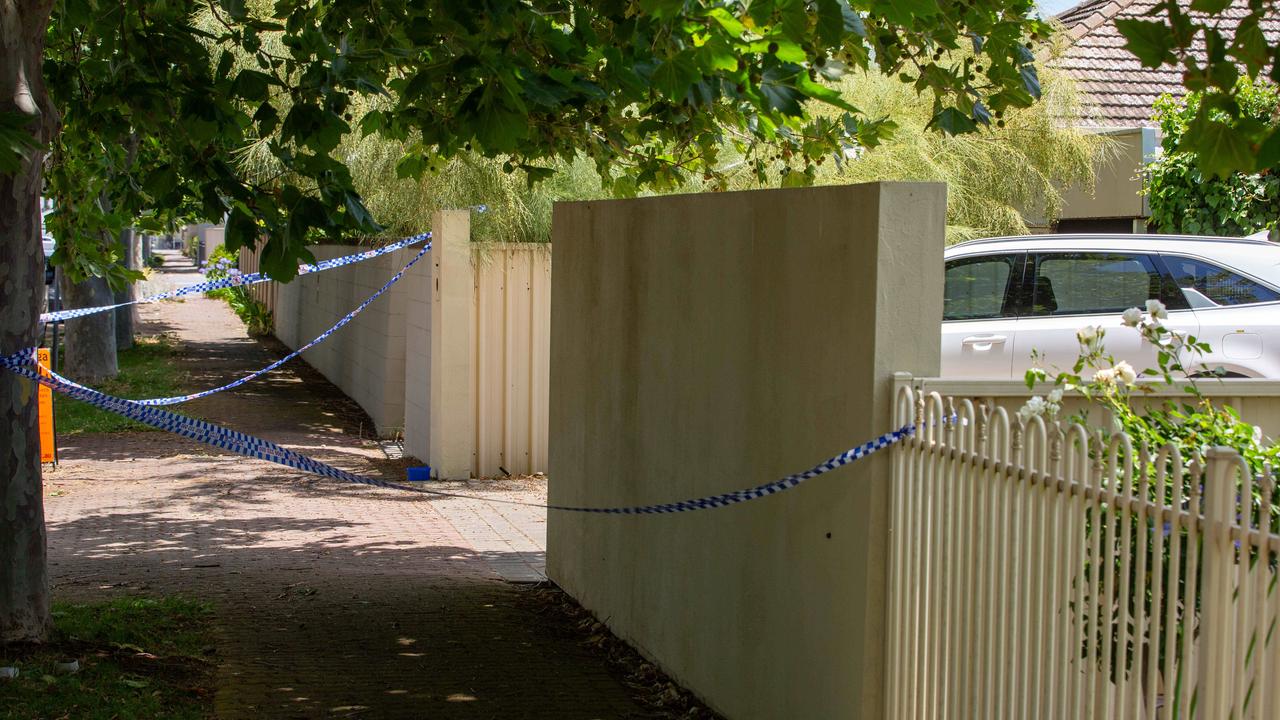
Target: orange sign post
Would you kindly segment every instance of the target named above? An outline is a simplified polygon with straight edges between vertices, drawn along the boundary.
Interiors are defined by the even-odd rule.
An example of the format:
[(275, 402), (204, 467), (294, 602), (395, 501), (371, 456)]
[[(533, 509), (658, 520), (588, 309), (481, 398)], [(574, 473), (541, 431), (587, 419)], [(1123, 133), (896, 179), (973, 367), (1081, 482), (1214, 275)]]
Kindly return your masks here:
[[(38, 417), (41, 459), (41, 463), (56, 463), (57, 459), (54, 428), (52, 389), (44, 385), (38, 385)], [(43, 377), (50, 377), (47, 369), (51, 363), (49, 348), (39, 348), (37, 352), (38, 370)]]

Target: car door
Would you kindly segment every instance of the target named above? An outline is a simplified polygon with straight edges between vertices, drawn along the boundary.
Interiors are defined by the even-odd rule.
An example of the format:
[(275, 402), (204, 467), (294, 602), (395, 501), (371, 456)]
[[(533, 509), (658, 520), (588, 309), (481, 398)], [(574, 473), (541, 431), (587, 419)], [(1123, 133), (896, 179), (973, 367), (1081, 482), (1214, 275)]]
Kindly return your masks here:
[(1161, 253), (1161, 257), (1173, 280), (1187, 298), (1199, 323), (1198, 339), (1210, 345), (1211, 351), (1199, 359), (1200, 365), (1195, 371), (1220, 371), (1233, 375), (1251, 377), (1276, 377), (1280, 370), (1275, 350), (1280, 344), (1280, 334), (1275, 331), (1280, 299), (1280, 292), (1242, 274), (1204, 259), (1183, 255)]
[(1161, 272), (1155, 258), (1140, 252), (1087, 251), (1083, 252), (1040, 252), (1030, 254), (1027, 265), (1028, 301), (1016, 324), (1012, 362), (1013, 376), (1022, 377), (1033, 364), (1032, 355), (1034, 350), (1042, 357), (1038, 364), (1051, 372), (1070, 369), (1077, 359), (1080, 348), (1076, 335), (1079, 329), (1088, 326), (1100, 326), (1105, 330), (1104, 349), (1118, 361), (1127, 361), (1138, 371), (1156, 367), (1157, 350), (1134, 329), (1123, 326), (1120, 315), (1128, 308), (1143, 307), (1148, 299), (1159, 299), (1166, 304), (1170, 315), (1164, 324), (1177, 332), (1198, 333), (1197, 321), (1180, 292)]
[(942, 377), (1006, 378), (1010, 376), (1015, 323), (1017, 318), (1013, 298), (1022, 278), (1025, 252), (1003, 252), (957, 258), (946, 261), (941, 365)]

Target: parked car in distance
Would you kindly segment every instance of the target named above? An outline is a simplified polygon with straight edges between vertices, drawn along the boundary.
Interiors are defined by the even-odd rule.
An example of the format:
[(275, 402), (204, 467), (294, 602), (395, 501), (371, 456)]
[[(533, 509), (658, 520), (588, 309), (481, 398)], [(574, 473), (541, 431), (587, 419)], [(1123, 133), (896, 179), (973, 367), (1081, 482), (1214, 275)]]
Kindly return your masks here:
[(1161, 299), (1169, 311), (1165, 326), (1211, 344), (1212, 350), (1188, 368), (1195, 374), (1221, 372), (1230, 377), (1280, 378), (1280, 244), (1254, 239), (1115, 234), (1111, 235), (1046, 235), (984, 239), (958, 244), (945, 250), (945, 287), (942, 332), (942, 373), (943, 377), (1021, 378), (1032, 365), (1032, 350), (1041, 352), (1043, 368), (1070, 369), (1079, 352), (1076, 330), (1089, 324), (1104, 327), (1106, 351), (1140, 369), (1156, 367), (1156, 349), (1134, 330), (1121, 325), (1120, 315), (1126, 308), (1142, 307), (1149, 298)]

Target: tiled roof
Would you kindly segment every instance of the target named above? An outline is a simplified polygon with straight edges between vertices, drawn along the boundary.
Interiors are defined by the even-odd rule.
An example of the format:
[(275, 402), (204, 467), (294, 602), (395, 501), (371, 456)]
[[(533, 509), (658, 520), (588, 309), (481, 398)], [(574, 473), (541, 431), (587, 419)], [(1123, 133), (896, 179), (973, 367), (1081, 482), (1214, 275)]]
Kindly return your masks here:
[[(1167, 66), (1157, 69), (1146, 68), (1124, 48), (1124, 39), (1114, 26), (1117, 18), (1141, 18), (1158, 4), (1153, 0), (1087, 0), (1059, 14), (1056, 19), (1064, 25), (1071, 40), (1069, 47), (1051, 64), (1075, 80), (1082, 95), (1087, 124), (1105, 126), (1154, 126), (1152, 105), (1164, 92), (1179, 97), (1185, 93), (1180, 70)], [(1248, 14), (1248, 0), (1235, 0), (1230, 7), (1217, 16), (1221, 33), (1230, 40), (1239, 21)], [(1271, 44), (1280, 43), (1280, 16), (1272, 14), (1262, 19), (1261, 28)], [(1198, 38), (1193, 50), (1203, 62), (1203, 44)], [(1190, 0), (1181, 0), (1182, 7), (1189, 10)], [(1192, 17), (1204, 18), (1202, 14), (1193, 12)]]

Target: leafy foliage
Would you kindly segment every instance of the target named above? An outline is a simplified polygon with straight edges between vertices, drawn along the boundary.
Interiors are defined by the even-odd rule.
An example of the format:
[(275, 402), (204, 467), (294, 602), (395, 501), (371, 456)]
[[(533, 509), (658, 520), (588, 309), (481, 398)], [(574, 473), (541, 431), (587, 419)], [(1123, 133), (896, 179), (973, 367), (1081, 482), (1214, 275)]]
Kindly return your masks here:
[[(1197, 151), (1184, 149), (1184, 138), (1202, 111), (1203, 93), (1190, 93), (1182, 103), (1166, 95), (1156, 103), (1156, 118), (1160, 121), (1164, 154), (1146, 168), (1147, 188), (1152, 222), (1160, 232), (1238, 236), (1251, 234), (1263, 229), (1274, 230), (1280, 217), (1280, 176), (1268, 171), (1253, 173), (1234, 172), (1224, 177), (1206, 176), (1202, 170)], [(1275, 85), (1242, 79), (1237, 90), (1238, 101), (1243, 117), (1234, 119), (1221, 112), (1210, 113), (1233, 128), (1242, 122), (1259, 123), (1272, 128), (1280, 127), (1280, 93)]]
[[(1021, 412), (1022, 416), (1056, 414), (1064, 391), (1077, 393), (1112, 418), (1112, 431), (1128, 435), (1137, 446), (1144, 445), (1154, 451), (1170, 444), (1178, 449), (1187, 468), (1186, 482), (1199, 482), (1192, 471), (1194, 463), (1216, 445), (1236, 449), (1258, 476), (1280, 469), (1280, 446), (1262, 436), (1260, 429), (1243, 421), (1233, 408), (1216, 406), (1199, 388), (1200, 376), (1190, 368), (1200, 367), (1199, 359), (1211, 351), (1209, 344), (1164, 326), (1167, 311), (1158, 300), (1148, 300), (1146, 311), (1136, 308), (1124, 312), (1123, 324), (1141, 334), (1144, 340), (1157, 348), (1157, 367), (1137, 371), (1125, 361), (1119, 361), (1105, 351), (1105, 330), (1099, 326), (1079, 329), (1080, 352), (1073, 367), (1050, 376), (1047, 370), (1038, 366), (1028, 370), (1024, 378), (1029, 388), (1051, 379), (1056, 391), (1047, 398), (1033, 397)], [(1177, 403), (1169, 401), (1151, 408), (1135, 404), (1135, 394), (1148, 393), (1162, 385), (1188, 391), (1195, 401)], [(1254, 502), (1275, 504), (1275, 498), (1263, 498), (1259, 487)], [(1276, 524), (1275, 530), (1280, 530), (1280, 512), (1275, 512)], [(1086, 413), (1071, 419), (1087, 422)]]
[[(853, 73), (837, 86), (845, 101), (873, 115), (896, 118), (897, 129), (874, 148), (842, 156), (818, 158), (812, 177), (791, 168), (786, 143), (760, 144), (770, 176), (799, 179), (803, 183), (827, 184), (890, 180), (942, 181), (948, 184), (948, 239), (953, 242), (977, 237), (1028, 232), (1026, 217), (1051, 220), (1059, 213), (1063, 187), (1090, 187), (1096, 162), (1113, 148), (1104, 135), (1082, 132), (1070, 121), (1081, 113), (1071, 79), (1050, 72), (1043, 79), (1043, 99), (1031, 107), (998, 113), (989, 128), (956, 136), (931, 131), (932, 98), (878, 72)], [(489, 159), (469, 153), (453, 158), (440, 169), (417, 178), (395, 178), (395, 165), (404, 152), (403, 145), (377, 135), (346, 137), (337, 151), (352, 171), (356, 186), (371, 210), (398, 237), (428, 228), (433, 210), (484, 204), (487, 210), (472, 214), (473, 237), (479, 241), (540, 242), (550, 241), (552, 202), (559, 200), (593, 199), (609, 195), (589, 160), (556, 161), (551, 178), (530, 184), (524, 171), (504, 172), (505, 157)], [(722, 177), (706, 180), (696, 176), (677, 188), (678, 192), (719, 188), (754, 189), (762, 186), (754, 171), (730, 142), (720, 151)], [(278, 170), (257, 153), (244, 157), (246, 169), (258, 176), (269, 176)], [(810, 112), (822, 114), (818, 101), (809, 101)]]
[(1070, 120), (1081, 116), (1076, 94), (1069, 78), (1049, 73), (1043, 79), (1043, 99), (1031, 107), (996, 113), (992, 127), (960, 135), (946, 135), (928, 131), (929, 100), (881, 75), (861, 77), (849, 87), (850, 100), (861, 107), (897, 119), (899, 128), (892, 137), (854, 159), (824, 165), (817, 175), (816, 183), (898, 180), (941, 181), (948, 185), (947, 238), (949, 242), (1001, 235), (1027, 234), (1029, 217), (1048, 223), (1061, 213), (1063, 187), (1092, 188), (1096, 162), (1113, 149), (1106, 136), (1082, 132)]
[[(958, 133), (990, 122), (991, 113), (1031, 105), (1040, 93), (1031, 47), (1048, 27), (1034, 15), (1031, 0), (758, 0), (748, 3), (732, 0), (489, 0), (481, 6), (453, 1), (220, 0), (197, 19), (180, 0), (146, 0), (123, 4), (97, 0), (59, 0), (50, 32), (46, 73), (65, 124), (55, 148), (49, 179), (61, 209), (52, 224), (62, 247), (58, 261), (75, 275), (109, 273), (114, 251), (96, 239), (138, 215), (163, 223), (180, 216), (225, 219), (231, 249), (266, 238), (262, 269), (288, 280), (313, 239), (380, 231), (337, 148), (355, 128), (405, 145), (395, 167), (401, 177), (416, 178), (468, 153), (502, 159), (503, 167), (537, 181), (585, 155), (613, 194), (675, 187), (691, 177), (717, 180), (721, 148), (735, 146), (762, 182), (769, 179), (769, 164), (755, 148), (762, 142), (788, 144), (793, 184), (810, 178), (819, 158), (877, 141), (891, 121), (860, 111), (832, 87), (850, 69), (878, 68), (934, 98), (931, 127)], [(252, 147), (269, 156), (279, 172), (266, 178), (242, 179), (231, 152)], [(810, 115), (810, 99), (838, 108), (836, 115)], [(361, 99), (372, 106), (358, 118), (352, 108)]]
[[(245, 325), (249, 334), (258, 336), (270, 334), (273, 326), (272, 314), (265, 304), (255, 299), (246, 287), (239, 284), (205, 293), (210, 297), (225, 300)], [(240, 275), (237, 256), (220, 245), (210, 257), (205, 272), (206, 278), (212, 280), (221, 279)]]
[[(1160, 0), (1145, 18), (1117, 19), (1116, 27), (1126, 39), (1126, 48), (1148, 67), (1172, 66), (1181, 73), (1186, 90), (1202, 94), (1193, 113), (1188, 117), (1186, 129), (1176, 146), (1181, 151), (1194, 153), (1196, 167), (1206, 176), (1223, 178), (1237, 172), (1251, 174), (1280, 165), (1280, 129), (1273, 123), (1262, 122), (1251, 114), (1247, 85), (1239, 82), (1240, 78), (1280, 82), (1280, 45), (1270, 44), (1260, 28), (1263, 20), (1272, 17), (1278, 8), (1272, 0), (1252, 0), (1248, 3), (1233, 3), (1229, 0), (1192, 0), (1189, 10), (1178, 0)], [(1243, 14), (1233, 34), (1224, 33), (1222, 12), (1228, 8)]]

